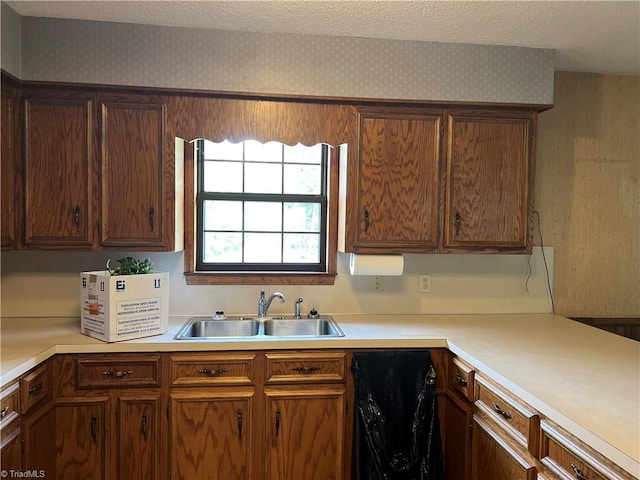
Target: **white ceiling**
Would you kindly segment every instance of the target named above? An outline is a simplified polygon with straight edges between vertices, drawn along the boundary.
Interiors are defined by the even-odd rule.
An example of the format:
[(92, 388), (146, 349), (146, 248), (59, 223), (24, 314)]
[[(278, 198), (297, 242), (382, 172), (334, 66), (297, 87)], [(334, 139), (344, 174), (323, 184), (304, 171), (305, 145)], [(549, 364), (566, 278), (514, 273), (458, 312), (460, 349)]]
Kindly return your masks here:
[(66, 18), (240, 31), (307, 34), (460, 43), (521, 46), (556, 49), (556, 70), (640, 75), (640, 0), (628, 1), (464, 1), (398, 0), (269, 0), (179, 1), (158, 0), (154, 1), (6, 1), (21, 16)]

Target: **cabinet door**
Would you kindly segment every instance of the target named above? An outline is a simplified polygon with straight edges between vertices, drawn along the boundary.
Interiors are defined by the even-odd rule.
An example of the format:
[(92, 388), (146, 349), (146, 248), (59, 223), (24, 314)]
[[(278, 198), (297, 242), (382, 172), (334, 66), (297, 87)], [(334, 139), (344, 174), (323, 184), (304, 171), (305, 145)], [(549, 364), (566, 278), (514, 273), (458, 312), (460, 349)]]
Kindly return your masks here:
[(165, 135), (165, 108), (163, 104), (135, 97), (121, 97), (115, 98), (101, 97), (99, 104), (101, 115), (101, 244), (105, 246), (164, 246), (164, 178), (166, 174)]
[(456, 397), (454, 393), (446, 396), (444, 412), (445, 417), (444, 424), (444, 461), (447, 478), (453, 479), (466, 480), (470, 479), (471, 467), (471, 439), (472, 417), (472, 406)]
[(0, 430), (0, 435), (1, 439), (0, 444), (0, 464), (3, 470), (9, 470), (22, 471), (22, 456), (21, 447), (22, 437), (20, 427), (9, 430), (10, 429), (4, 429)]
[(92, 243), (92, 183), (91, 179), (92, 147), (92, 103), (90, 94), (69, 94), (63, 98), (60, 94), (48, 99), (43, 93), (36, 96), (25, 92), (24, 123), (25, 140), (24, 153), (25, 203), (24, 219), (25, 245), (62, 248), (67, 247), (90, 247)]
[(432, 114), (398, 114), (379, 112), (360, 113), (359, 127), (360, 131), (359, 160), (357, 175), (357, 210), (353, 212), (351, 228), (355, 230), (355, 242), (353, 250), (363, 252), (423, 252), (436, 250), (438, 230), (439, 169), (441, 119), (439, 112)]
[(109, 458), (107, 432), (107, 423), (109, 408), (109, 397), (85, 397), (65, 399), (58, 402), (56, 406), (56, 432), (55, 437), (57, 457), (56, 461), (57, 479), (109, 479), (108, 464)]
[(4, 251), (15, 247), (17, 242), (16, 216), (17, 198), (16, 200), (17, 186), (16, 180), (18, 172), (17, 155), (19, 140), (17, 124), (17, 89), (3, 84), (0, 98), (1, 104), (0, 114), (1, 130), (0, 158), (1, 166), (1, 196), (0, 203), (1, 207), (0, 244)]
[(254, 477), (252, 466), (252, 457), (259, 446), (253, 446), (253, 431), (252, 424), (254, 387), (233, 388), (212, 388), (205, 392), (174, 393), (170, 395), (171, 408), (170, 439), (171, 479), (187, 480), (200, 478), (213, 480), (250, 479)]
[(120, 395), (117, 400), (117, 438), (116, 442), (118, 478), (123, 480), (128, 479), (146, 479), (151, 480), (159, 478), (160, 456), (160, 395), (142, 395), (130, 396)]
[(300, 389), (270, 387), (265, 389), (266, 401), (266, 469), (265, 478), (273, 480), (319, 480), (340, 479), (344, 478), (345, 399), (345, 388), (342, 384), (334, 386), (314, 386)]
[(472, 444), (472, 480), (534, 480), (537, 476), (537, 471), (535, 465), (524, 457), (523, 453), (519, 451), (516, 445), (512, 444), (482, 420), (474, 417), (473, 421)]
[(508, 250), (531, 252), (531, 224), (533, 211), (534, 147), (535, 113), (518, 113), (503, 114), (492, 112), (454, 112), (447, 114), (446, 187), (446, 203), (444, 217), (444, 248), (452, 250)]
[(53, 439), (59, 435), (59, 431), (56, 428), (56, 411), (54, 403), (51, 402), (32, 414), (23, 422), (22, 429), (22, 436), (24, 448), (22, 468), (26, 470), (33, 470), (42, 471), (46, 474), (46, 478), (64, 478), (56, 475), (56, 443)]

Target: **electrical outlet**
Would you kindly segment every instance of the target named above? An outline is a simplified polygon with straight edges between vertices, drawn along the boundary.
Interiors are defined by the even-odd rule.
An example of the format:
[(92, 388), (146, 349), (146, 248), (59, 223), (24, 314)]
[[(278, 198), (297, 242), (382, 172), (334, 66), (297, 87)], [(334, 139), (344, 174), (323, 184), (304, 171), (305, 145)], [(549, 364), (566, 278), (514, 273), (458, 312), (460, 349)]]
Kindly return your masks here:
[(379, 292), (383, 291), (383, 277), (379, 276), (375, 276), (371, 278), (370, 289), (373, 292)]
[(430, 274), (421, 274), (419, 277), (419, 292), (424, 293), (430, 293), (431, 289), (431, 278)]

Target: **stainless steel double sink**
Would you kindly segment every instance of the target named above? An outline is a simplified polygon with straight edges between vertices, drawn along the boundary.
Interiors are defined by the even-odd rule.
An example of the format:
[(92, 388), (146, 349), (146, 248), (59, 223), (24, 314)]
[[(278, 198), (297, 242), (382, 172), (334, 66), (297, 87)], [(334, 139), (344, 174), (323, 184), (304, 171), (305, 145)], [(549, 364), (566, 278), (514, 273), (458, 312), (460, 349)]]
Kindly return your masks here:
[(329, 316), (323, 316), (319, 318), (307, 318), (297, 319), (290, 317), (268, 317), (263, 319), (255, 317), (235, 316), (229, 316), (224, 319), (214, 319), (204, 316), (196, 316), (189, 319), (179, 330), (173, 339), (180, 340), (200, 340), (226, 338), (241, 338), (261, 336), (270, 337), (303, 337), (308, 338), (343, 337), (344, 333), (334, 319)]

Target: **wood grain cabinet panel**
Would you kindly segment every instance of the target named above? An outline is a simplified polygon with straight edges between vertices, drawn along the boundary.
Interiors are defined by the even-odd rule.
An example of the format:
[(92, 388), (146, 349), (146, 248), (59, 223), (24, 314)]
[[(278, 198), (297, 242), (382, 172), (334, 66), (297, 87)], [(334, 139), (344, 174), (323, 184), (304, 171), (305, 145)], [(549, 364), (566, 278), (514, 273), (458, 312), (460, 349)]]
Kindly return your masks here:
[(101, 117), (100, 125), (101, 181), (101, 245), (106, 246), (151, 246), (160, 247), (165, 245), (164, 228), (165, 214), (165, 177), (167, 173), (165, 129), (165, 107), (160, 98), (139, 99), (120, 96), (112, 98), (101, 96), (98, 101)]
[(16, 247), (18, 240), (18, 231), (17, 226), (18, 216), (17, 212), (18, 204), (17, 196), (19, 175), (19, 144), (20, 140), (19, 129), (18, 106), (19, 89), (6, 83), (3, 78), (0, 100), (0, 132), (1, 136), (0, 151), (0, 169), (2, 173), (0, 177), (1, 186), (0, 193), (0, 245), (3, 250), (8, 250)]
[(58, 439), (62, 432), (56, 428), (57, 424), (55, 403), (53, 401), (44, 405), (40, 408), (24, 418), (22, 426), (23, 458), (22, 467), (27, 470), (33, 470), (45, 472), (47, 478), (68, 478), (70, 477), (57, 476), (56, 453), (58, 444)]
[(142, 354), (140, 355), (99, 355), (79, 356), (75, 357), (76, 387), (81, 389), (136, 387), (160, 387), (161, 375), (161, 355)]
[(24, 95), (24, 231), (24, 241), (26, 245), (42, 248), (91, 247), (93, 240), (92, 164), (93, 160), (93, 108), (92, 95), (82, 92), (72, 92), (62, 96), (54, 92), (25, 90)]
[(252, 353), (197, 353), (193, 354), (179, 354), (171, 355), (169, 365), (171, 387), (184, 386), (201, 386), (250, 385), (254, 382), (253, 366), (256, 355)]
[(487, 422), (474, 416), (473, 422), (472, 443), (472, 476), (472, 480), (535, 480), (537, 476), (537, 471), (534, 460), (528, 458), (520, 451), (518, 446), (510, 441), (508, 437), (503, 436)]
[(535, 144), (536, 113), (448, 110), (447, 114), (446, 157), (446, 197), (444, 215), (444, 251), (477, 250), (503, 250), (530, 254), (532, 238)]
[(255, 478), (253, 462), (258, 449), (263, 447), (253, 443), (254, 434), (253, 417), (255, 391), (253, 387), (217, 387), (204, 391), (197, 389), (191, 392), (178, 392), (170, 394), (171, 421), (170, 426), (170, 469), (171, 479), (185, 480), (203, 478), (214, 480), (236, 479), (241, 480)]
[(57, 401), (55, 412), (55, 422), (56, 468), (57, 478), (62, 479), (80, 478), (85, 479), (110, 479), (109, 463), (109, 452), (108, 421), (110, 410), (110, 398), (105, 396), (83, 397), (62, 399)]
[(460, 399), (455, 395), (447, 395), (445, 400), (444, 409), (444, 431), (443, 435), (444, 461), (444, 466), (447, 478), (459, 480), (469, 480), (471, 472), (471, 450), (472, 408), (470, 404)]
[(152, 480), (161, 478), (161, 440), (160, 436), (161, 410), (161, 403), (160, 394), (146, 395), (130, 395), (122, 394), (117, 399), (116, 415), (117, 429), (117, 446), (116, 459), (118, 478), (122, 480), (131, 479), (141, 479)]
[(265, 479), (274, 480), (324, 480), (344, 478), (345, 434), (345, 411), (346, 391), (345, 386), (315, 385), (308, 388), (294, 388), (266, 387), (265, 392), (267, 403), (265, 420), (267, 453)]
[(341, 200), (344, 204), (341, 211), (344, 217), (340, 222), (343, 231), (340, 235), (340, 246), (343, 251), (369, 253), (430, 252), (437, 248), (438, 232), (439, 167), (441, 124), (441, 110), (422, 110), (373, 108), (359, 110), (358, 120), (359, 130), (358, 152), (350, 153), (341, 162)]

